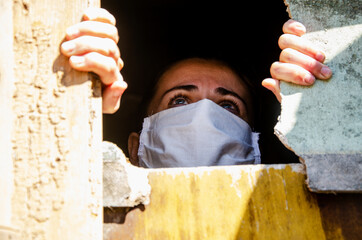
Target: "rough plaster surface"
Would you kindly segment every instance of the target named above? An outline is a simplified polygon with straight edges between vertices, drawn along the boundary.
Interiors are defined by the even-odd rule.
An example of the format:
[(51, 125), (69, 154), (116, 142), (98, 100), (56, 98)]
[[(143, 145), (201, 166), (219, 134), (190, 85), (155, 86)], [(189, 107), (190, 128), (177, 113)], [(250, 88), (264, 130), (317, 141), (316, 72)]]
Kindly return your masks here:
[[(321, 1), (299, 0), (285, 0), (290, 17), (301, 22), (306, 26), (308, 33), (302, 37), (312, 42), (326, 53), (326, 63), (333, 71), (333, 77), (327, 81), (317, 80), (313, 87), (303, 87), (285, 83), (281, 83), (282, 99), (282, 112), (278, 123), (275, 128), (275, 133), (286, 146), (294, 151), (306, 163), (309, 186), (313, 191), (362, 191), (362, 167), (361, 163), (362, 153), (362, 40), (362, 2), (358, 0), (345, 1), (341, 0), (325, 0)], [(352, 169), (347, 166), (353, 166), (353, 171), (346, 172), (345, 169)]]
[(19, 237), (19, 232), (15, 229), (7, 227), (4, 227), (0, 226), (0, 240), (13, 240), (22, 239), (20, 238)]
[(149, 197), (151, 189), (148, 180), (148, 172), (146, 169), (134, 167), (134, 166), (127, 162), (126, 158), (121, 149), (118, 148), (115, 144), (108, 142), (103, 142), (102, 146), (103, 152), (103, 205), (106, 207), (132, 207), (141, 204), (149, 204)]
[(12, 225), (20, 230), (20, 239), (35, 239), (39, 240), (54, 239), (102, 239), (102, 166), (100, 146), (101, 142), (101, 108), (100, 85), (89, 74), (76, 72), (70, 68), (65, 57), (59, 54), (59, 48), (67, 27), (80, 21), (82, 12), (89, 6), (100, 6), (98, 1), (77, 0), (55, 1), (13, 1), (14, 32), (13, 41), (14, 63), (14, 90), (12, 98), (12, 112), (14, 116), (12, 136), (12, 160), (14, 172), (14, 192), (12, 196)]
[[(1, 191), (0, 204), (0, 240), (1, 238), (2, 227), (11, 227), (11, 199), (13, 188), (13, 184), (11, 150), (11, 128), (12, 122), (11, 101), (13, 86), (13, 53), (11, 48), (7, 47), (0, 47), (0, 114), (1, 112), (0, 121), (0, 187)], [(13, 29), (12, 14), (12, 1), (0, 1), (0, 23), (2, 27), (2, 31), (0, 31), (0, 46), (12, 46), (13, 42), (12, 33)]]

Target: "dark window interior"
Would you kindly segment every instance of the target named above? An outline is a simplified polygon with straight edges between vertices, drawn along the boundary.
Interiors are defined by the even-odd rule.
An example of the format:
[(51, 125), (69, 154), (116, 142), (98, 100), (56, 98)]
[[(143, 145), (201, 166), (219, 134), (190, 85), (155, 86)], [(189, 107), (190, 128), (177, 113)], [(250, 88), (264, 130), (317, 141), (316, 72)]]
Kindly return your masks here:
[(119, 46), (125, 65), (122, 74), (129, 87), (123, 96), (120, 110), (114, 115), (104, 115), (104, 140), (112, 141), (122, 148), (127, 156), (127, 141), (129, 133), (133, 131), (140, 131), (141, 122), (139, 112), (143, 94), (149, 89), (153, 87), (154, 80), (161, 70), (173, 61), (189, 57), (204, 57), (217, 58), (227, 62), (251, 78), (258, 87), (262, 110), (256, 128), (261, 134), (262, 163), (285, 163), (298, 162), (298, 158), (291, 152), (285, 148), (273, 134), (273, 129), (280, 111), (280, 106), (273, 94), (262, 88), (260, 84), (263, 79), (270, 76), (269, 68), (272, 63), (278, 59), (280, 51), (277, 44), (283, 24), (288, 18), (285, 5), (282, 0), (276, 1), (235, 1), (227, 0), (221, 1), (207, 0), (103, 0), (101, 5), (116, 17), (120, 37)]

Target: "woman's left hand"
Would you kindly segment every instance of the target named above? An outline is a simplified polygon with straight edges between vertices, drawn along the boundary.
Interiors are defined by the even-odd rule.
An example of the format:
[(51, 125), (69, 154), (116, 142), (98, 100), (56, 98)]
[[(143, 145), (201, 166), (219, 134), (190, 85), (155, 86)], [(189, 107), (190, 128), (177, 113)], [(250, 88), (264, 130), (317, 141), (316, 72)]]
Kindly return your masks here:
[(321, 51), (313, 46), (307, 41), (300, 37), (306, 33), (306, 30), (303, 24), (293, 20), (288, 20), (283, 26), (283, 30), (284, 34), (279, 38), (279, 46), (282, 50), (279, 61), (272, 64), (270, 71), (272, 78), (263, 79), (262, 85), (273, 92), (279, 102), (281, 101), (280, 86), (279, 88), (280, 81), (284, 81), (302, 85), (312, 85), (317, 78), (323, 80), (329, 79), (332, 75), (332, 71), (325, 65), (323, 63), (325, 59), (325, 54)]

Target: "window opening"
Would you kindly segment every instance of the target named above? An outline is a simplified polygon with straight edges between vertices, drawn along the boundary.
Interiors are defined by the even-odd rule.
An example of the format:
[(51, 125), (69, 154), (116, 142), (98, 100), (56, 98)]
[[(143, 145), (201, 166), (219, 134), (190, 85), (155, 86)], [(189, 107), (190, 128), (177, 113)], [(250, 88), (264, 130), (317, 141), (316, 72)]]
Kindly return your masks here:
[[(261, 134), (260, 143), (262, 154), (262, 163), (294, 163), (299, 162), (298, 158), (281, 144), (272, 131), (280, 111), (279, 105), (274, 96), (260, 86), (261, 80), (270, 75), (269, 70), (271, 63), (278, 59), (280, 51), (277, 44), (277, 40), (281, 34), (281, 27), (288, 18), (283, 2), (277, 3), (264, 3), (262, 8), (256, 3), (242, 3), (235, 1), (227, 1), (222, 3), (214, 1), (141, 1), (123, 2), (108, 0), (102, 2), (102, 6), (116, 16), (120, 39), (119, 45), (125, 65), (122, 74), (128, 83), (129, 87), (123, 96), (120, 110), (115, 115), (104, 115), (104, 139), (115, 143), (129, 156), (127, 148), (127, 141), (129, 133), (141, 131), (142, 117), (140, 113), (142, 98), (147, 90), (153, 87), (154, 82), (161, 70), (173, 62), (189, 57), (198, 57), (215, 58), (225, 61), (244, 74), (248, 75), (257, 86), (262, 104), (262, 112), (257, 121), (257, 129)], [(259, 25), (263, 21), (263, 26)]]

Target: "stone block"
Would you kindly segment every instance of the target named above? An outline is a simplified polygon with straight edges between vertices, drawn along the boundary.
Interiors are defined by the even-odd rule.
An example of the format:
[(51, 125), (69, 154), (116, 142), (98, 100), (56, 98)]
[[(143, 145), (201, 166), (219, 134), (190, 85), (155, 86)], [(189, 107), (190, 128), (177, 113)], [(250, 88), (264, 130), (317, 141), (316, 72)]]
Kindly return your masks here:
[(308, 0), (285, 0), (290, 17), (301, 22), (306, 26), (308, 33), (302, 37), (309, 40), (326, 53), (325, 63), (333, 70), (333, 77), (327, 81), (317, 80), (314, 86), (306, 87), (285, 83), (281, 83), (282, 101), (282, 109), (279, 121), (275, 127), (275, 133), (286, 146), (295, 152), (306, 165), (309, 187), (312, 191), (321, 192), (353, 192), (362, 190), (362, 133), (362, 80), (361, 76), (362, 70), (362, 5), (360, 0), (343, 1), (335, 0), (312, 1)]

